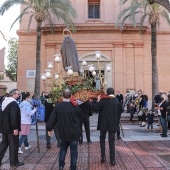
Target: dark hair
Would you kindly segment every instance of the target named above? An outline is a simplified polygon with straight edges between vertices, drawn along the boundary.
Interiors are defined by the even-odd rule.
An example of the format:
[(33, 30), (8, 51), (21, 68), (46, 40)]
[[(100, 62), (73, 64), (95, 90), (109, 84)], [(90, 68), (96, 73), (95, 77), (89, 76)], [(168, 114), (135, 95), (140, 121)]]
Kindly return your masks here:
[(22, 95), (22, 101), (25, 100), (27, 99), (25, 98), (27, 98), (31, 95), (28, 93), (23, 92)]
[(67, 99), (71, 97), (71, 90), (69, 89), (64, 89), (63, 92), (63, 97)]
[(110, 87), (107, 89), (107, 94), (110, 95), (110, 94), (114, 94), (114, 89)]
[(168, 97), (167, 95), (168, 98), (169, 103), (170, 101), (170, 94), (168, 94)]

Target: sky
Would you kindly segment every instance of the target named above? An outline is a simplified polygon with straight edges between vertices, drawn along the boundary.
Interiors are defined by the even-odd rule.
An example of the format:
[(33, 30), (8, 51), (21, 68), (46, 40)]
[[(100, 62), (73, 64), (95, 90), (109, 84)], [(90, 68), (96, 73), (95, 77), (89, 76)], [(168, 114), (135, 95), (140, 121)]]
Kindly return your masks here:
[[(9, 9), (9, 10), (5, 12), (3, 16), (0, 15), (0, 29), (3, 33), (5, 35), (5, 39), (9, 40), (10, 37), (18, 37), (16, 33), (16, 30), (20, 29), (19, 28), (19, 22), (15, 23), (12, 29), (10, 31), (10, 28), (12, 24), (15, 20), (19, 14), (20, 10), (20, 6), (18, 5), (11, 7), (11, 9)], [(4, 40), (2, 35), (0, 33), (0, 49), (2, 49), (4, 47), (8, 48), (7, 41)], [(0, 6), (6, 1), (4, 0), (0, 0)]]

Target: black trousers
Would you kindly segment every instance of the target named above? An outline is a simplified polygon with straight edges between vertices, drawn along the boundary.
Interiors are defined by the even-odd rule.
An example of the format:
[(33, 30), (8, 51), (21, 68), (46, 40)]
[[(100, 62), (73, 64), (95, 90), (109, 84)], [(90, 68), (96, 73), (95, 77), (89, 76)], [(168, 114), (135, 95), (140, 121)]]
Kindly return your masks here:
[(89, 120), (84, 120), (80, 122), (81, 132), (81, 137), (80, 142), (83, 143), (83, 134), (82, 129), (83, 123), (85, 128), (87, 141), (88, 143), (90, 140), (90, 125)]
[(9, 145), (9, 151), (10, 165), (13, 165), (17, 163), (18, 161), (19, 163), (18, 159), (18, 155), (19, 139), (19, 135), (15, 136), (12, 134), (6, 134), (2, 133), (2, 140), (0, 144), (0, 161), (1, 163), (4, 156), (4, 154), (5, 154), (8, 147)]
[[(115, 133), (117, 132), (113, 131), (108, 131), (109, 136), (108, 140), (109, 139), (110, 156), (110, 161), (115, 161)], [(105, 140), (107, 131), (100, 131), (100, 143), (101, 153), (101, 157), (104, 158), (106, 157), (105, 150)]]
[[(58, 130), (57, 125), (55, 125), (54, 128), (54, 133), (57, 140), (57, 143), (60, 143), (61, 142)], [(51, 137), (48, 135), (48, 131), (46, 129), (46, 139), (47, 145), (50, 145), (51, 144), (50, 139), (51, 141)]]

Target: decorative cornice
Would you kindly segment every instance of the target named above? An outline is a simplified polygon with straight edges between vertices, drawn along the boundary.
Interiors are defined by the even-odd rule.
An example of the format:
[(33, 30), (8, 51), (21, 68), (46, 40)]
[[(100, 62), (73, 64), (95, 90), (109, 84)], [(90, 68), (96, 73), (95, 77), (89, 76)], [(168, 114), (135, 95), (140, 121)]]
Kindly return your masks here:
[[(76, 27), (76, 32), (78, 33), (82, 32), (83, 33), (96, 32), (100, 32), (104, 33), (109, 32), (120, 32), (120, 29), (115, 27), (114, 24), (95, 24), (97, 25), (93, 24), (94, 25), (90, 24), (78, 24), (80, 25), (75, 25)], [(123, 30), (122, 33), (139, 33), (139, 31), (140, 27), (138, 25), (135, 29), (132, 25), (125, 25)], [(64, 28), (66, 27), (63, 26), (53, 25), (54, 29), (54, 32), (61, 33), (62, 33)], [(50, 25), (46, 25), (45, 27), (42, 27), (42, 31), (44, 34), (48, 34), (51, 33), (51, 29)], [(145, 32), (146, 31), (148, 27), (146, 26), (145, 25), (142, 29), (142, 32)]]
[(135, 48), (143, 48), (144, 43), (142, 42), (134, 42), (133, 44)]
[(56, 43), (48, 42), (46, 43), (45, 44), (46, 47), (50, 47), (54, 48), (56, 45)]
[(113, 42), (114, 47), (119, 48), (123, 47), (125, 44), (124, 42)]

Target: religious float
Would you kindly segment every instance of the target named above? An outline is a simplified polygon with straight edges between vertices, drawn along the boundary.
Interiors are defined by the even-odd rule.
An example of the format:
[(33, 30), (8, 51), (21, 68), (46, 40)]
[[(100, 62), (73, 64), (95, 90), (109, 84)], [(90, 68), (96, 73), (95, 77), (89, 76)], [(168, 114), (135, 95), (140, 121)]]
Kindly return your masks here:
[[(61, 54), (55, 54), (54, 57), (54, 61), (52, 62), (48, 62), (48, 64), (47, 68), (43, 74), (42, 74), (41, 78), (44, 82), (44, 86), (48, 87), (52, 96), (51, 100), (54, 103), (62, 101), (62, 90), (66, 88), (70, 88), (72, 92), (72, 96), (73, 100), (80, 100), (84, 102), (91, 98), (96, 98), (100, 95), (103, 95), (105, 90), (106, 83), (104, 74), (101, 71), (100, 63), (101, 53), (100, 51), (95, 51), (95, 56), (97, 63), (97, 65), (89, 64), (84, 60), (79, 64), (78, 56), (77, 54), (77, 50), (74, 41), (73, 41), (71, 32), (67, 29), (66, 28), (63, 32), (64, 38), (60, 51)], [(110, 72), (111, 71), (111, 67), (110, 65), (106, 65), (106, 71)], [(63, 67), (61, 69), (60, 63), (62, 59), (62, 63)], [(83, 68), (84, 69), (80, 69), (80, 64)]]

